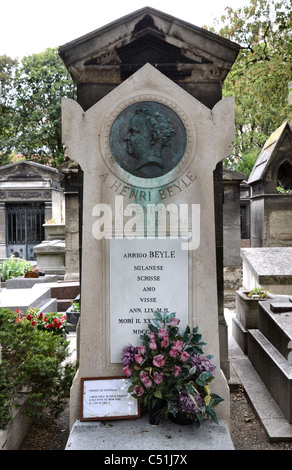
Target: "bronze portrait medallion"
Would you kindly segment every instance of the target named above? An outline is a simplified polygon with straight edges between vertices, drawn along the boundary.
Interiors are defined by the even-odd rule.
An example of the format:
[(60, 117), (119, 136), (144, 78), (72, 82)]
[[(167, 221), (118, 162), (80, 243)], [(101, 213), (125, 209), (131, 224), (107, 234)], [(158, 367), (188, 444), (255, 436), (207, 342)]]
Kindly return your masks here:
[(115, 160), (122, 169), (135, 176), (143, 178), (153, 178), (165, 175), (175, 168), (179, 163), (183, 157), (186, 147), (186, 131), (183, 122), (174, 110), (167, 106), (161, 103), (153, 101), (142, 101), (133, 104), (127, 107), (117, 116), (112, 125), (110, 132), (110, 146), (111, 152)]

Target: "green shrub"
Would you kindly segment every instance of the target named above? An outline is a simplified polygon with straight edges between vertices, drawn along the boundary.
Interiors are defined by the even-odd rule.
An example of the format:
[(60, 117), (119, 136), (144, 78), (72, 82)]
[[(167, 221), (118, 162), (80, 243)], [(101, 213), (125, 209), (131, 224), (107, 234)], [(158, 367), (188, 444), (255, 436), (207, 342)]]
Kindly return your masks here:
[(4, 282), (9, 279), (24, 275), (26, 271), (30, 270), (32, 268), (32, 264), (29, 262), (21, 258), (15, 258), (12, 254), (8, 259), (4, 260), (2, 264), (0, 266), (1, 273), (1, 277)]
[(14, 409), (21, 405), (21, 397), (25, 391), (27, 399), (22, 409), (27, 415), (35, 419), (41, 418), (45, 409), (53, 419), (63, 411), (68, 397), (72, 381), (76, 371), (76, 364), (70, 361), (63, 362), (69, 357), (69, 343), (60, 335), (48, 330), (42, 330), (32, 327), (30, 323), (16, 321), (18, 315), (8, 309), (0, 309), (0, 340), (1, 350), (0, 373), (0, 429), (5, 429), (11, 420)]

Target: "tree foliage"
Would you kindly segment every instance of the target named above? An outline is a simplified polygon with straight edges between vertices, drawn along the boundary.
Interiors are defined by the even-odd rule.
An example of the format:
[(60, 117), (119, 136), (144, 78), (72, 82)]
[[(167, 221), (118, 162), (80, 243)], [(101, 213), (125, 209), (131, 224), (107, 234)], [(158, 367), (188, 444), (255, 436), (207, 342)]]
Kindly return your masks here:
[[(236, 138), (232, 155), (226, 163), (248, 174), (264, 143), (271, 133), (286, 120), (292, 121), (292, 109), (288, 102), (288, 84), (292, 79), (292, 48), (291, 44), (292, 8), (291, 0), (250, 0), (249, 5), (235, 10), (228, 6), (224, 14), (211, 30), (241, 45), (241, 49), (239, 55), (225, 81), (223, 90), (224, 96), (235, 96), (236, 108)], [(34, 54), (23, 59), (20, 64), (6, 56), (0, 56), (0, 78), (2, 85), (2, 94), (0, 98), (0, 165), (7, 163), (20, 154), (24, 155), (27, 159), (56, 166), (64, 161), (64, 150), (61, 139), (61, 99), (66, 96), (75, 99), (75, 86), (60, 58), (57, 49), (48, 49), (40, 54)]]
[(1, 84), (0, 93), (0, 141), (1, 143), (0, 156), (2, 152), (2, 164), (5, 164), (9, 162), (7, 151), (9, 151), (11, 143), (16, 132), (14, 122), (14, 102), (13, 83), (15, 71), (18, 65), (18, 61), (14, 60), (4, 54), (3, 56), (0, 56), (0, 86)]
[[(14, 99), (10, 109), (12, 116), (6, 104), (5, 115), (4, 131), (8, 135), (8, 139), (1, 140), (0, 154), (2, 154), (2, 164), (6, 163), (12, 153), (23, 154), (27, 159), (54, 166), (64, 162), (64, 149), (61, 134), (61, 101), (63, 97), (75, 98), (75, 86), (59, 56), (57, 49), (47, 49), (42, 53), (24, 57), (20, 64), (15, 66), (14, 73), (10, 77), (10, 96), (13, 92)], [(5, 95), (1, 102), (5, 104)]]
[(248, 174), (266, 140), (274, 130), (287, 120), (292, 120), (292, 110), (288, 103), (288, 84), (292, 76), (292, 45), (291, 38), (292, 16), (292, 5), (291, 0), (251, 0), (249, 6), (235, 10), (230, 7), (225, 8), (226, 13), (221, 19), (221, 27), (219, 34), (240, 44), (241, 48), (239, 55), (224, 84), (224, 96), (235, 95), (236, 109), (236, 138), (233, 156), (239, 162), (234, 166), (241, 171), (245, 168)]

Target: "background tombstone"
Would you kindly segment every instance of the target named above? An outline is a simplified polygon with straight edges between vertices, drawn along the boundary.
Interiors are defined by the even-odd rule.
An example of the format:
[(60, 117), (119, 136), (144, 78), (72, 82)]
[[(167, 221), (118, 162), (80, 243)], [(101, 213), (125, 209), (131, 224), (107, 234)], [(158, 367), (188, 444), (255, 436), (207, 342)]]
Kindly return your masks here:
[(292, 218), (291, 201), (292, 179), (292, 132), (291, 125), (287, 121), (276, 129), (265, 143), (256, 161), (248, 180), (251, 190), (250, 206), (251, 226), (251, 247), (289, 247), (292, 243)]
[[(110, 243), (119, 243), (133, 235), (133, 216), (138, 218), (136, 235), (144, 244), (144, 248), (149, 254), (149, 242), (165, 242), (167, 252), (171, 251), (168, 244), (169, 240), (141, 239), (145, 234), (145, 212), (150, 204), (165, 206), (171, 204), (172, 208), (188, 207), (188, 217), (183, 216), (178, 235), (171, 223), (166, 228), (166, 236), (186, 235), (186, 228), (191, 232), (192, 240), (180, 240), (184, 245), (188, 260), (187, 293), (188, 310), (181, 313), (190, 326), (197, 325), (207, 344), (205, 352), (215, 355), (213, 359), (217, 367), (216, 376), (216, 392), (225, 399), (217, 408), (217, 416), (229, 421), (229, 391), (226, 379), (220, 369), (220, 358), (216, 269), (215, 219), (214, 213), (213, 172), (217, 164), (228, 155), (234, 135), (234, 106), (232, 97), (221, 101), (211, 111), (188, 93), (150, 65), (146, 65), (108, 94), (86, 112), (73, 100), (63, 100), (63, 138), (69, 157), (80, 165), (84, 175), (83, 198), (83, 236), (81, 285), (82, 289), (82, 315), (80, 339), (80, 366), (71, 391), (71, 425), (79, 416), (80, 394), (80, 381), (82, 377), (112, 376), (121, 374), (121, 363), (112, 362), (111, 349), (111, 294), (115, 286), (110, 281), (110, 272), (114, 266), (110, 263), (111, 249)], [(182, 155), (168, 172), (155, 177), (135, 175), (135, 170), (125, 170), (112, 152), (110, 141), (111, 133), (117, 118), (132, 105), (154, 103), (166, 107), (180, 119), (185, 130), (185, 147)], [(134, 253), (141, 253), (141, 249), (135, 250), (137, 238), (133, 240)], [(175, 275), (175, 271), (166, 271), (172, 280)], [(124, 336), (125, 345), (132, 339)], [(125, 296), (129, 293), (125, 284)], [(156, 234), (151, 227), (150, 235)], [(177, 296), (183, 295), (178, 289)]]
[(63, 189), (61, 185), (63, 177), (57, 169), (29, 161), (21, 161), (0, 167), (0, 260), (12, 255), (33, 261), (36, 260), (34, 248), (45, 239), (45, 232), (42, 225), (48, 220), (53, 218), (60, 219), (63, 217)]

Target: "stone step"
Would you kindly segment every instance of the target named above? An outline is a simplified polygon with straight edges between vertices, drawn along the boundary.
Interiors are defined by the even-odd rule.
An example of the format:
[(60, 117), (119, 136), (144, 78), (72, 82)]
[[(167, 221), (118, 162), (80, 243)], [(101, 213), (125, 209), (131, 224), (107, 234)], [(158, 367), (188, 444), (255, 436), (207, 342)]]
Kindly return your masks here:
[(251, 363), (271, 395), (290, 424), (292, 424), (292, 366), (288, 361), (264, 335), (258, 329), (248, 331), (248, 356)]
[(3, 289), (0, 293), (0, 303), (1, 307), (10, 309), (15, 311), (18, 308), (23, 311), (25, 311), (30, 308), (40, 308), (47, 302), (52, 299), (50, 288), (43, 284), (35, 284), (34, 286), (28, 289)]
[(46, 313), (57, 312), (57, 299), (50, 299), (46, 301), (46, 302), (39, 306), (39, 308), (42, 313)]
[(80, 286), (79, 282), (75, 281), (69, 282), (63, 281), (65, 282), (59, 281), (61, 282), (53, 283), (51, 285), (51, 293), (52, 297), (56, 297), (58, 299), (68, 299), (73, 300), (76, 296), (80, 294)]
[[(219, 419), (217, 424), (208, 420), (204, 420), (200, 427), (195, 424), (185, 426), (173, 425), (165, 420), (161, 420), (158, 426), (149, 425), (148, 414), (139, 419), (133, 420), (128, 419), (111, 421), (107, 421), (108, 425), (106, 427), (102, 421), (96, 422), (82, 422), (78, 420), (73, 424), (65, 449), (66, 451), (93, 450), (101, 451), (114, 449), (117, 450), (143, 450), (143, 459), (147, 460), (147, 450), (152, 457), (152, 462), (154, 463), (153, 449), (157, 450), (170, 451), (176, 455), (183, 450), (185, 455), (186, 451), (203, 450), (207, 451), (214, 450), (234, 450), (234, 446), (231, 439), (229, 432), (223, 420)], [(173, 462), (168, 462), (171, 467)], [(178, 464), (182, 463), (179, 459)]]
[(291, 351), (289, 344), (292, 339), (292, 309), (289, 311), (285, 311), (284, 307), (287, 303), (284, 298), (282, 301), (277, 300), (277, 305), (276, 310), (280, 313), (275, 313), (272, 309), (275, 302), (264, 302), (259, 304), (258, 328), (261, 332), (274, 347), (287, 359)]

